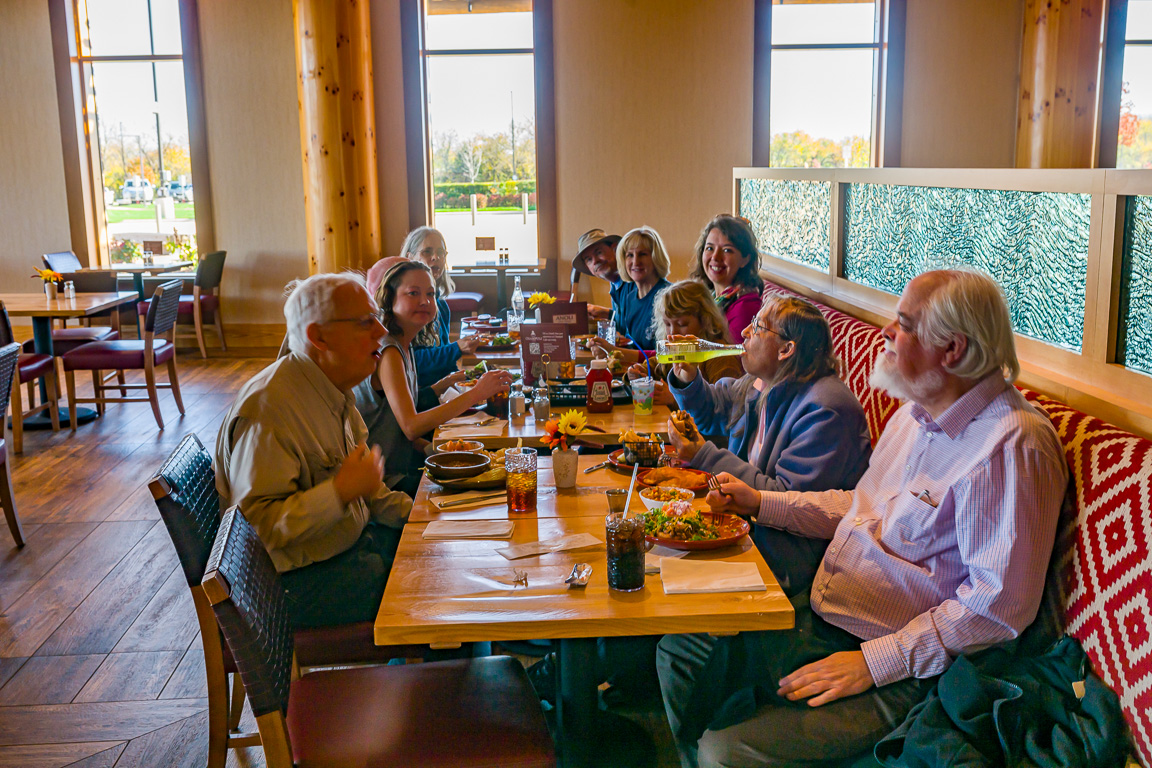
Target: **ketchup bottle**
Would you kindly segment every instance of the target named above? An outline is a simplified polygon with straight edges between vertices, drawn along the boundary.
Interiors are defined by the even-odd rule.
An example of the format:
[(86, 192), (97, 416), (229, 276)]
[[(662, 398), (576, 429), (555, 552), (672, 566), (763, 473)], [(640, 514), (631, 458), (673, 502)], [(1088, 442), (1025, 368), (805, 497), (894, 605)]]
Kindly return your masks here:
[(608, 359), (596, 359), (591, 361), (586, 378), (587, 397), (586, 406), (589, 413), (607, 413), (613, 411), (612, 386), (612, 375), (608, 367)]

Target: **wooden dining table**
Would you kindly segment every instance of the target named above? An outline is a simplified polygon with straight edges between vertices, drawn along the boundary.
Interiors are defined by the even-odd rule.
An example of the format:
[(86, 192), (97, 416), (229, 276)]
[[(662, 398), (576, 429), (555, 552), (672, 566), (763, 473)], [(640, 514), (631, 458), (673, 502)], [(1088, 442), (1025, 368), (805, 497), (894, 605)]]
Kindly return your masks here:
[[(0, 293), (0, 298), (11, 317), (32, 317), (35, 352), (45, 354), (54, 355), (51, 324), (54, 319), (77, 318), (94, 315), (137, 300), (137, 293), (122, 291), (113, 293), (78, 293), (72, 298), (59, 297), (51, 300), (43, 293)], [(24, 420), (24, 429), (51, 429), (50, 415), (45, 410)], [(96, 418), (96, 411), (89, 408), (77, 408), (77, 424), (86, 423)], [(70, 424), (71, 416), (67, 408), (59, 408), (60, 425)], [(41, 398), (46, 401), (47, 395), (46, 385), (42, 380), (40, 386)]]
[(133, 279), (133, 285), (139, 300), (142, 301), (146, 299), (143, 281), (144, 275), (152, 275), (173, 272), (192, 266), (194, 262), (186, 260), (155, 260), (150, 265), (142, 262), (134, 262), (113, 264), (110, 269), (98, 268), (84, 269), (80, 271), (114, 271), (120, 273), (130, 274)]
[[(747, 592), (665, 595), (659, 574), (648, 574), (644, 589), (626, 593), (608, 589), (605, 544), (606, 489), (626, 487), (632, 478), (606, 470), (578, 474), (576, 489), (556, 490), (549, 456), (539, 459), (537, 511), (525, 514), (509, 512), (506, 502), (453, 511), (436, 510), (430, 499), (440, 489), (426, 476), (417, 494), (409, 522), (404, 529), (374, 627), (376, 644), (430, 643), (435, 648), (451, 648), (467, 642), (554, 638), (558, 644), (559, 688), (556, 705), (561, 759), (564, 766), (603, 764), (605, 749), (647, 740), (635, 724), (598, 709), (596, 638), (702, 632), (723, 635), (749, 631), (789, 629), (794, 623), (793, 610), (770, 569), (748, 537), (722, 549), (688, 553), (686, 559), (755, 563), (768, 589), (763, 592)], [(515, 523), (511, 539), (425, 540), (422, 534), (431, 520), (510, 520)], [(509, 560), (496, 552), (497, 548), (579, 533), (592, 534), (600, 543), (584, 548)], [(576, 563), (590, 563), (593, 572), (586, 588), (569, 587), (564, 581)], [(580, 456), (581, 471), (604, 456)], [(641, 512), (640, 499), (633, 499), (630, 512)]]

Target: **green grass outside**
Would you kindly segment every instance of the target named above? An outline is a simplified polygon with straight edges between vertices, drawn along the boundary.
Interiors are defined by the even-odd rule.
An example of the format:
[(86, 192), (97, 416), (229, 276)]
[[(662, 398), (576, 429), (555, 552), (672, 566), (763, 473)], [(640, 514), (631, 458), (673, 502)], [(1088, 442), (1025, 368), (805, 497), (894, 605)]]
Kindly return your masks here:
[[(127, 206), (106, 207), (107, 223), (118, 223), (128, 220), (155, 220), (155, 208), (154, 204), (131, 204)], [(175, 203), (176, 219), (194, 219), (194, 203)]]

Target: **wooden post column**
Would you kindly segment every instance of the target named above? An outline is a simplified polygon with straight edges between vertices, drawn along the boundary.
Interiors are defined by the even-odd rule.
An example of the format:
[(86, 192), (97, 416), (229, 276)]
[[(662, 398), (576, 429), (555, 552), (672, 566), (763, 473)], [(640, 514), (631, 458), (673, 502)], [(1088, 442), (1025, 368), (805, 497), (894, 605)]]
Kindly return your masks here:
[(315, 273), (367, 268), (381, 256), (369, 10), (368, 0), (294, 0), (298, 89), (310, 273)]
[(1020, 89), (1016, 143), (1016, 168), (1089, 168), (1094, 166), (1101, 52), (1101, 37), (1107, 0), (1027, 0), (1024, 11)]

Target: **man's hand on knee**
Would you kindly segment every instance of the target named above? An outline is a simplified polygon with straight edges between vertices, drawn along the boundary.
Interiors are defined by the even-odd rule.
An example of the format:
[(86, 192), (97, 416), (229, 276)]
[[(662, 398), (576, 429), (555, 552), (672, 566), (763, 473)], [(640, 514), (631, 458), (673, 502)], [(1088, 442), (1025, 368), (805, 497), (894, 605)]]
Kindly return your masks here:
[(862, 651), (836, 653), (802, 667), (780, 680), (778, 694), (794, 701), (811, 697), (807, 703), (813, 708), (841, 698), (861, 693), (874, 686), (874, 681)]
[(346, 505), (359, 498), (369, 498), (381, 487), (383, 472), (383, 460), (379, 446), (374, 446), (369, 450), (365, 443), (361, 442), (345, 459), (334, 478), (336, 491), (342, 503)]

